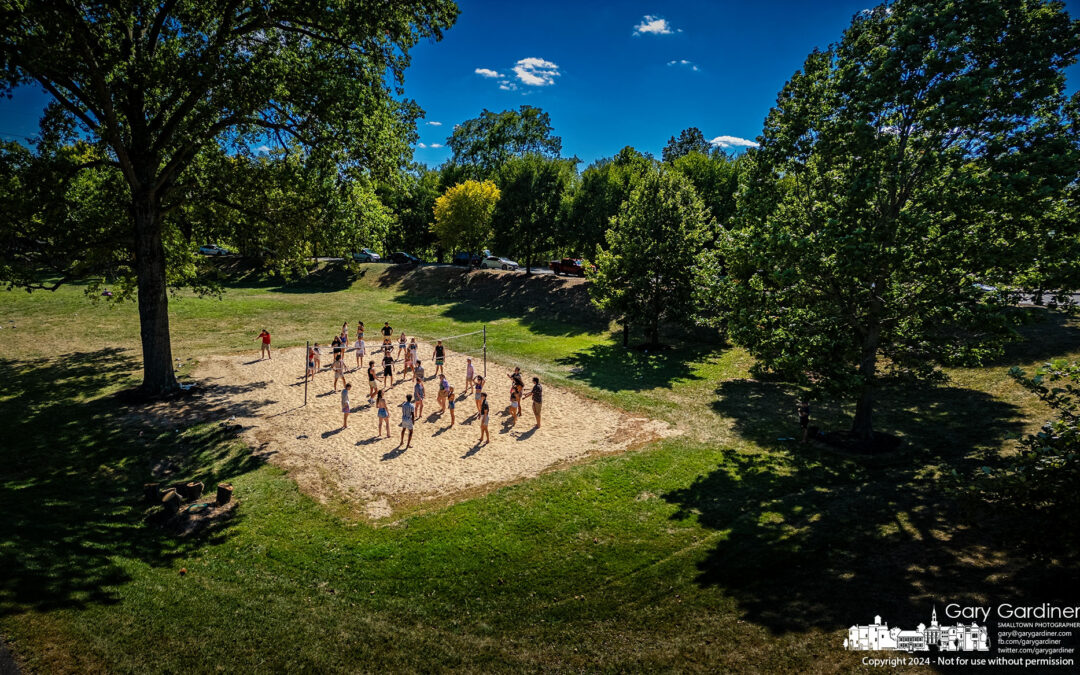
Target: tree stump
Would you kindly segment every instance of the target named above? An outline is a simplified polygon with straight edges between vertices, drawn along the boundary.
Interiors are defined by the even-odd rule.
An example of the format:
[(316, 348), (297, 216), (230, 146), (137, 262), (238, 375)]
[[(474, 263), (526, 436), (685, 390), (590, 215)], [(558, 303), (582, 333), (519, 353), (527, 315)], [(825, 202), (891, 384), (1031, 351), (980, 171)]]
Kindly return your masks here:
[(216, 502), (218, 506), (226, 505), (231, 499), (233, 491), (233, 485), (226, 483), (218, 484)]
[(148, 483), (144, 484), (144, 497), (146, 502), (150, 504), (155, 504), (160, 503), (162, 495), (159, 483), (153, 482), (155, 483)]
[(174, 490), (169, 490), (164, 496), (161, 501), (165, 514), (172, 517), (178, 513), (182, 501), (180, 495)]
[(197, 482), (193, 481), (185, 484), (182, 493), (181, 493), (186, 501), (193, 501), (199, 499), (203, 493), (204, 485), (202, 482)]

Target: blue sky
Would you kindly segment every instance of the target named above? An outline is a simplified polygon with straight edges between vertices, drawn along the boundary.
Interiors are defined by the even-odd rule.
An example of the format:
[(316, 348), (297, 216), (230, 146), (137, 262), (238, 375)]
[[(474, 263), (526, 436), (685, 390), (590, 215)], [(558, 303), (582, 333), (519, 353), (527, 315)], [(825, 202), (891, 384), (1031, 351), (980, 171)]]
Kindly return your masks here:
[[(569, 2), (525, 3), (460, 0), (461, 17), (440, 42), (418, 44), (405, 80), (405, 95), (416, 100), (427, 113), (418, 126), (420, 138), (414, 158), (433, 166), (450, 156), (444, 144), (454, 124), (478, 115), (482, 109), (503, 110), (529, 103), (550, 113), (555, 133), (563, 138), (563, 155), (576, 155), (587, 163), (613, 154), (626, 145), (658, 154), (669, 137), (692, 125), (733, 149), (756, 137), (779, 89), (813, 49), (836, 41), (855, 13), (872, 5), (864, 0), (808, 2)], [(0, 100), (0, 135), (6, 138), (33, 134), (46, 96), (33, 88), (23, 88), (10, 100)], [(1068, 70), (1070, 92), (1080, 88), (1080, 65)], [(1067, 0), (1066, 7), (1074, 17), (1080, 14), (1080, 0)]]

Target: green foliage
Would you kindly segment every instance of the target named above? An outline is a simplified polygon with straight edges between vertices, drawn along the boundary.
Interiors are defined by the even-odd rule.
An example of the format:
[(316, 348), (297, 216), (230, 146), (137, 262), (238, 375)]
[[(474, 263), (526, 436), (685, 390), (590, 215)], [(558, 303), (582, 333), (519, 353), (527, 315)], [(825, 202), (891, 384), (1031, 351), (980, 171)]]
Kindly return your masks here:
[(975, 362), (995, 352), (1010, 335), (1007, 308), (998, 297), (977, 291), (975, 282), (1008, 276), (1030, 262), (1031, 251), (1015, 245), (1031, 218), (1052, 208), (1075, 173), (1075, 152), (1062, 130), (1062, 69), (1080, 49), (1080, 34), (1059, 7), (1040, 3), (961, 3), (944, 13), (937, 4), (901, 1), (857, 15), (840, 42), (824, 52), (815, 51), (784, 87), (766, 121), (760, 149), (748, 153), (736, 228), (724, 239), (712, 301), (726, 304), (729, 334), (758, 358), (761, 365), (820, 388), (855, 396), (858, 402), (852, 431), (864, 439), (872, 434), (872, 404), (882, 356), (892, 371), (915, 376), (931, 375), (937, 362)]
[(473, 252), (479, 250), (490, 238), (492, 217), (500, 197), (499, 188), (491, 181), (481, 181), (468, 180), (448, 189), (446, 193), (436, 199), (434, 209), (434, 232), (444, 250), (452, 252), (460, 250)]
[(689, 182), (682, 174), (665, 168), (653, 168), (645, 175), (620, 209), (606, 235), (607, 248), (597, 247), (595, 262), (597, 270), (587, 272), (593, 282), (589, 292), (597, 307), (621, 318), (624, 323), (644, 326), (649, 344), (658, 344), (660, 322), (690, 323), (693, 307), (694, 289), (701, 281), (696, 261), (712, 223), (709, 213)]
[(612, 219), (651, 166), (650, 160), (628, 145), (612, 158), (597, 161), (584, 170), (574, 192), (566, 225), (559, 237), (562, 251), (570, 255), (587, 254), (605, 243), (605, 235)]
[(402, 175), (396, 186), (383, 192), (383, 198), (397, 219), (386, 234), (384, 249), (387, 253), (402, 250), (414, 253), (422, 257), (434, 255), (438, 257), (444, 252), (440, 247), (436, 252), (438, 242), (433, 233), (434, 209), (435, 201), (442, 192), (442, 176), (440, 171), (419, 166)]
[(740, 166), (745, 163), (741, 158), (733, 158), (721, 153), (704, 154), (700, 152), (694, 151), (680, 156), (670, 162), (673, 169), (682, 173), (688, 178), (718, 224), (722, 227), (731, 226), (736, 212), (736, 194), (738, 190)]
[(569, 195), (576, 179), (574, 161), (549, 158), (538, 154), (528, 154), (521, 157), (512, 158), (503, 164), (496, 177), (500, 188), (500, 196), (494, 216), (495, 229), (494, 246), (501, 253), (520, 259), (528, 270), (538, 261), (539, 257), (552, 251), (557, 245), (557, 236), (568, 211)]
[(1014, 366), (1008, 374), (1050, 407), (1054, 415), (1039, 431), (1020, 438), (1016, 452), (1001, 461), (993, 454), (987, 457), (987, 465), (976, 472), (966, 488), (982, 502), (988, 504), (999, 514), (1010, 518), (1026, 536), (1045, 544), (1074, 546), (1078, 540), (1076, 522), (1080, 514), (1080, 437), (1080, 363), (1058, 360), (1044, 365), (1031, 376)]
[(662, 151), (662, 161), (668, 163), (691, 153), (696, 153), (708, 155), (712, 149), (711, 145), (705, 138), (702, 132), (696, 127), (691, 127), (682, 131), (677, 138), (672, 135)]
[(505, 162), (511, 157), (533, 153), (558, 158), (562, 144), (561, 137), (553, 136), (549, 115), (537, 107), (522, 104), (518, 111), (508, 110), (497, 113), (484, 109), (479, 117), (467, 120), (458, 125), (447, 140), (447, 146), (453, 151), (452, 163), (468, 169), (468, 178), (488, 178)]

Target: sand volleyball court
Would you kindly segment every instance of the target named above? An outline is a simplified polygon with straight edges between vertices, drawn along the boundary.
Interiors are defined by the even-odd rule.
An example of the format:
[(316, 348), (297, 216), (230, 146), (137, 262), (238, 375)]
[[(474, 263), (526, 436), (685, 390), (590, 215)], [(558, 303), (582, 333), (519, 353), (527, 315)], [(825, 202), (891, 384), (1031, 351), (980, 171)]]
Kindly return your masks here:
[[(340, 393), (333, 393), (330, 349), (323, 348), (323, 369), (309, 386), (307, 406), (303, 405), (304, 347), (273, 351), (273, 360), (257, 360), (255, 352), (202, 359), (192, 376), (205, 386), (204, 403), (235, 418), (244, 429), (242, 438), (291, 475), (303, 491), (324, 502), (337, 499), (358, 505), (368, 518), (386, 518), (397, 508), (430, 500), (464, 498), (596, 455), (620, 452), (678, 432), (666, 423), (626, 413), (544, 383), (542, 428), (535, 428), (530, 398), (524, 401), (524, 413), (514, 425), (506, 409), (509, 402), (509, 368), (488, 361), (489, 444), (478, 446), (480, 431), (473, 395), (462, 395), (466, 369), (465, 356), (447, 350), (446, 375), (456, 390), (456, 425), (451, 428), (449, 412), (440, 415), (431, 343), (420, 343), (419, 354), (425, 368), (426, 399), (422, 417), (416, 421), (412, 447), (406, 451), (400, 442), (401, 405), (414, 383), (400, 378), (403, 362), (395, 362), (395, 383), (386, 394), (391, 420), (391, 438), (378, 438), (376, 408), (368, 403), (367, 367), (348, 374), (353, 409), (347, 429), (341, 430)], [(355, 366), (355, 355), (348, 353), (345, 362)], [(533, 374), (524, 372), (528, 392)], [(474, 360), (478, 373), (483, 366)]]

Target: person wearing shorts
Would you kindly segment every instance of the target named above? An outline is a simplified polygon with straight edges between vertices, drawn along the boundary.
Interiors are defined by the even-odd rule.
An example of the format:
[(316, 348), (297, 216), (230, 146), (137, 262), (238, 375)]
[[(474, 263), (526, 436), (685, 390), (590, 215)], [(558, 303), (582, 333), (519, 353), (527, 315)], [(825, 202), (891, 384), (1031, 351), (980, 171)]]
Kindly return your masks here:
[(387, 388), (387, 378), (391, 379), (389, 387), (393, 385), (393, 359), (392, 355), (384, 353), (383, 360), (383, 388)]
[(369, 366), (367, 371), (369, 386), (369, 403), (373, 403), (375, 395), (378, 390), (375, 382), (376, 378), (375, 361), (369, 361)]
[(386, 435), (387, 439), (391, 437), (389, 422), (389, 413), (386, 401), (381, 389), (377, 393), (376, 405), (378, 424), (377, 436), (381, 437), (383, 427), (385, 422)]
[(447, 397), (447, 391), (449, 387), (449, 383), (445, 376), (446, 375), (440, 375), (439, 388), (438, 387), (437, 401), (440, 406), (440, 413), (445, 413)]
[(358, 321), (356, 330), (357, 334), (357, 339), (362, 340), (364, 339), (364, 331), (365, 333), (364, 325), (362, 321)]
[(466, 382), (463, 393), (467, 395), (473, 391), (475, 375), (475, 370), (471, 358), (467, 358), (466, 378)]
[(340, 379), (344, 385), (348, 385), (345, 376), (345, 364), (340, 354), (335, 357), (332, 368), (334, 375), (334, 382), (333, 386), (336, 393), (337, 389), (337, 381)]
[(424, 385), (422, 380), (417, 380), (414, 385), (414, 392), (413, 397), (415, 402), (416, 416), (418, 418), (422, 416), (425, 393)]
[(425, 376), (425, 372), (421, 362), (417, 359), (414, 366), (414, 379), (423, 380)]
[(408, 345), (406, 335), (403, 331), (399, 336), (398, 345), (398, 350), (395, 358), (400, 358), (407, 349)]
[(509, 411), (512, 418), (512, 424), (516, 425), (520, 410), (520, 398), (519, 389), (516, 385), (511, 392)]
[(351, 388), (351, 384), (347, 383), (342, 391), (341, 398), (341, 408), (343, 415), (343, 422), (342, 429), (347, 429), (347, 423), (348, 417), (351, 412), (351, 403), (349, 394)]
[(318, 342), (316, 342), (313, 347), (314, 367), (316, 372), (321, 369), (321, 350), (320, 346)]
[(309, 347), (307, 350), (307, 367), (305, 377), (305, 381), (312, 379), (315, 373), (315, 357), (313, 349)]
[(438, 340), (433, 352), (433, 357), (436, 366), (435, 375), (440, 375), (443, 371), (443, 367), (445, 359), (445, 349), (441, 340)]
[(381, 330), (383, 336), (388, 340), (393, 334), (393, 330), (389, 323), (390, 322), (384, 322), (384, 326)]
[(474, 396), (478, 414), (480, 413), (482, 403), (485, 396), (483, 392), (484, 382), (484, 378), (481, 376), (477, 376), (475, 381), (474, 390)]
[(412, 402), (412, 395), (406, 395), (406, 401), (401, 405), (402, 413), (402, 420), (399, 426), (402, 428), (400, 444), (405, 441), (405, 432), (408, 431), (408, 441), (406, 445), (406, 450), (410, 447), (413, 434), (414, 421), (416, 416)]
[(449, 385), (447, 392), (447, 406), (450, 414), (451, 422), (450, 427), (455, 426), (455, 411), (454, 388)]
[(356, 368), (361, 367), (363, 359), (366, 355), (366, 346), (362, 338), (358, 337), (354, 343), (354, 350), (356, 353)]
[(489, 406), (487, 402), (487, 394), (485, 393), (480, 394), (479, 410), (481, 434), (478, 443), (490, 442), (490, 437), (488, 428), (489, 416)]
[(530, 392), (525, 394), (524, 398), (532, 397), (532, 402), (533, 410), (536, 422), (536, 428), (540, 428), (541, 424), (541, 418), (543, 389), (538, 378), (532, 377), (533, 386)]
[(271, 337), (267, 330), (263, 329), (259, 335), (254, 339), (261, 341), (260, 361), (265, 357), (272, 360), (270, 353)]

